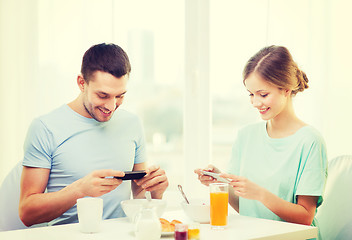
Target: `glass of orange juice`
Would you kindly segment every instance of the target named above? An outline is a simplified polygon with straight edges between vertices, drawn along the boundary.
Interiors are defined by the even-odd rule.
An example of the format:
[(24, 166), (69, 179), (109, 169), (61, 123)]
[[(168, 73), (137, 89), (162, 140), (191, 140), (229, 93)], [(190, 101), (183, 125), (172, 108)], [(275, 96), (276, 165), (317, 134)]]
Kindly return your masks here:
[(210, 189), (210, 224), (212, 229), (225, 229), (227, 225), (228, 209), (228, 184), (226, 183), (212, 183), (209, 185)]

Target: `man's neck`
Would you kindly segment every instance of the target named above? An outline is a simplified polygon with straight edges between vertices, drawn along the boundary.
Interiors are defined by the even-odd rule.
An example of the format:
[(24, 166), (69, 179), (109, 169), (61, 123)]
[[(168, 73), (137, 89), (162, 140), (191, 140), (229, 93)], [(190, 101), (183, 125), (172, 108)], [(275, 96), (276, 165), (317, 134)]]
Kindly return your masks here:
[(84, 117), (91, 118), (91, 117), (85, 109), (83, 104), (82, 97), (80, 94), (78, 97), (71, 102), (67, 104), (72, 110), (81, 115)]

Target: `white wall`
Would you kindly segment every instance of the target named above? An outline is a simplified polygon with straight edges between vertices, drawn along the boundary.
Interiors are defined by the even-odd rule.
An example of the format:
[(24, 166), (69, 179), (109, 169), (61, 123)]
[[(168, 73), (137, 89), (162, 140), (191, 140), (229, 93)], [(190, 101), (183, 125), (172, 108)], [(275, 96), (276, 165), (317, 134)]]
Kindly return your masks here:
[(329, 151), (332, 157), (342, 154), (352, 154), (352, 143), (351, 139), (352, 135), (352, 100), (351, 96), (352, 86), (351, 63), (352, 49), (352, 28), (349, 26), (352, 21), (352, 2), (347, 0), (340, 0), (338, 1), (329, 1), (329, 9), (328, 13), (330, 21), (326, 23), (325, 27), (329, 30), (326, 35), (330, 42), (328, 50), (328, 63), (324, 65), (322, 70), (326, 73), (327, 77), (324, 99), (324, 107), (322, 117), (327, 119), (325, 127), (326, 139)]

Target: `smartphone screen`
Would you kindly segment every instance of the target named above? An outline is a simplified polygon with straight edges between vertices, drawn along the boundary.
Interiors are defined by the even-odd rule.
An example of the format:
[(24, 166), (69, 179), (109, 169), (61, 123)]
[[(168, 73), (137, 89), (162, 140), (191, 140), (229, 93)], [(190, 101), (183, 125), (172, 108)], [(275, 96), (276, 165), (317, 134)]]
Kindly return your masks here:
[(123, 177), (116, 177), (115, 175), (115, 178), (125, 180), (129, 180), (140, 179), (146, 175), (146, 172), (144, 171), (125, 171), (125, 176)]

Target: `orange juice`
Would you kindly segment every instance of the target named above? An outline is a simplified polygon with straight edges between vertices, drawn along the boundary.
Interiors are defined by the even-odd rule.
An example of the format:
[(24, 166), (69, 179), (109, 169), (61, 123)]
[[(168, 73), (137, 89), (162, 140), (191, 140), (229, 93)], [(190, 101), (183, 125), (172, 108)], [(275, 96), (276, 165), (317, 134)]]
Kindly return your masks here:
[(188, 225), (188, 240), (199, 240), (200, 238), (200, 224), (196, 222), (194, 222), (189, 224)]
[(227, 225), (228, 205), (228, 192), (211, 192), (210, 195), (210, 212), (211, 226), (225, 226)]
[(188, 239), (191, 240), (198, 240), (199, 238), (200, 233), (200, 229), (198, 228), (196, 229), (188, 229)]

